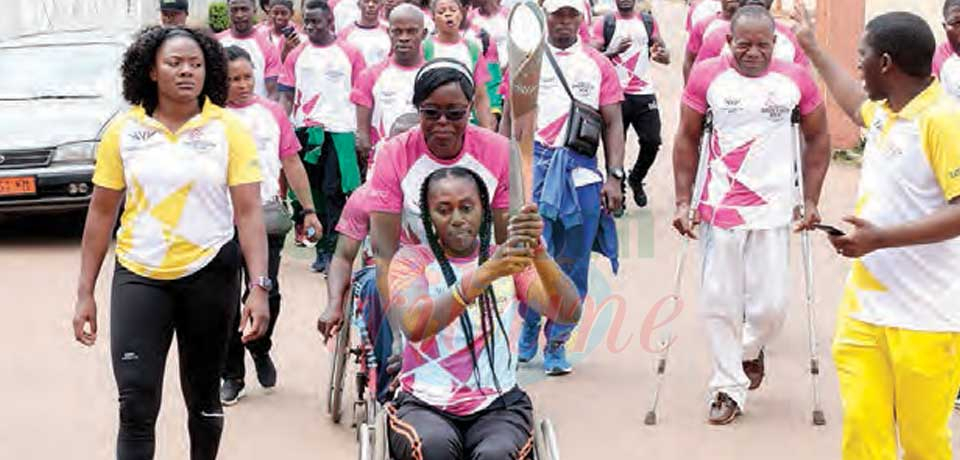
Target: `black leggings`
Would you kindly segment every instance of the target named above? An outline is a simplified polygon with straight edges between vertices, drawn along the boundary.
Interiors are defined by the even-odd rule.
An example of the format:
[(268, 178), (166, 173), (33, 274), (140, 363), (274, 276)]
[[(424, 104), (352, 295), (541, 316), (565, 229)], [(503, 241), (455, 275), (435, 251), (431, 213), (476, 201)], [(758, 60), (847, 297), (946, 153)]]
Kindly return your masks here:
[[(323, 227), (323, 233), (316, 247), (317, 256), (323, 253), (331, 256), (334, 252), (338, 236), (335, 230), (348, 196), (342, 191), (340, 167), (337, 154), (332, 137), (327, 135), (321, 148), (322, 154), (317, 165), (302, 161), (308, 178), (314, 202), (317, 207), (318, 219)], [(306, 153), (314, 149), (316, 145), (308, 145), (308, 135), (306, 129), (297, 129), (296, 134), (300, 142), (304, 147), (300, 152), (301, 161), (305, 157)], [(293, 206), (295, 213), (295, 223), (303, 224), (302, 204), (295, 201)]]
[(468, 416), (455, 416), (430, 406), (407, 393), (400, 392), (391, 405), (386, 406), (389, 429), (390, 453), (395, 460), (458, 460), (462, 459), (483, 460), (529, 459), (532, 451), (533, 437), (533, 418), (531, 401), (524, 391), (516, 387), (501, 396), (488, 407)]
[(228, 334), (236, 314), (236, 300), (239, 294), (239, 247), (232, 241), (224, 246), (213, 260), (199, 272), (177, 280), (164, 281), (145, 278), (131, 272), (118, 263), (113, 280), (111, 314), (111, 353), (114, 373), (119, 393), (119, 430), (117, 444), (117, 460), (148, 460), (155, 456), (155, 423), (160, 409), (165, 361), (175, 330), (178, 344), (181, 388), (187, 409), (191, 460), (211, 460), (216, 458), (223, 426), (223, 413), (219, 397), (219, 379), (225, 356)]

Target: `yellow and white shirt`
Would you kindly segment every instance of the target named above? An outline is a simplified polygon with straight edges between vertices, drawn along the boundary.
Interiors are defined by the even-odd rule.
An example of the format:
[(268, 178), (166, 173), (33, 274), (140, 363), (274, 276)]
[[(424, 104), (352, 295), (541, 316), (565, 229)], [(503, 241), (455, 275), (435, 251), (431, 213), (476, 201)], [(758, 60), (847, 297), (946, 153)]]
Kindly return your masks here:
[(138, 106), (116, 117), (109, 125), (99, 146), (93, 182), (98, 186), (115, 190), (126, 190), (126, 201), (117, 236), (116, 251), (119, 263), (136, 274), (153, 279), (170, 280), (187, 276), (201, 270), (234, 235), (234, 219), (229, 186), (258, 182), (262, 179), (255, 142), (237, 117), (207, 100), (201, 112), (173, 133)]
[[(901, 225), (923, 218), (943, 208), (960, 193), (960, 105), (947, 95), (939, 83), (935, 81), (898, 113), (892, 112), (886, 102), (868, 102), (860, 109), (867, 129), (863, 168), (856, 212), (858, 216), (881, 227)], [(855, 319), (875, 325), (921, 331), (960, 332), (960, 247), (960, 237), (939, 243), (878, 250), (854, 262), (844, 297), (844, 311)]]

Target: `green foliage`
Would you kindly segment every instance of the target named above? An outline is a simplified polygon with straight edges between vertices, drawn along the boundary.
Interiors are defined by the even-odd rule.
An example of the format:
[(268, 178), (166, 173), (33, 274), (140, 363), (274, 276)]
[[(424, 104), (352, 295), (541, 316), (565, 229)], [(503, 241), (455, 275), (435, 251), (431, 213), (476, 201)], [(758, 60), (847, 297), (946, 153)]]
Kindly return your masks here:
[(208, 15), (208, 25), (214, 32), (218, 33), (229, 28), (230, 25), (228, 8), (226, 1), (214, 1), (209, 4)]

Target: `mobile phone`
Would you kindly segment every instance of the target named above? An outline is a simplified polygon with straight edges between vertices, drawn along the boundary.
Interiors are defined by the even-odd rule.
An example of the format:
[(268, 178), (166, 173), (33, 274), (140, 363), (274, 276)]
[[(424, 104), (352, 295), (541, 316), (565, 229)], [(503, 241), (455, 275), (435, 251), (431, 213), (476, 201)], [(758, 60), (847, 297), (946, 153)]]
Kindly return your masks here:
[(828, 225), (821, 224), (817, 224), (813, 227), (824, 232), (831, 236), (839, 237), (845, 235), (845, 232), (835, 227)]
[(282, 29), (281, 28), (281, 32), (285, 37), (289, 38), (292, 35), (294, 34), (295, 30), (293, 26), (288, 26)]

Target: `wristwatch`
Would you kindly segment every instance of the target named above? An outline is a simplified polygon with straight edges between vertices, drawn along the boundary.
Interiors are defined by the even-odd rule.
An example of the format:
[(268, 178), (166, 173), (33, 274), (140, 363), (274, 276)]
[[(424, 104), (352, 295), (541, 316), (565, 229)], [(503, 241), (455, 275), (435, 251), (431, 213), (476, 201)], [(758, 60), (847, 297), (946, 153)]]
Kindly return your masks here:
[(311, 208), (303, 208), (301, 212), (302, 216), (310, 215), (311, 214), (316, 215), (316, 210)]
[(273, 286), (273, 282), (269, 277), (265, 276), (259, 276), (252, 280), (249, 286), (251, 290), (254, 288), (259, 288), (268, 293), (272, 290)]
[(612, 168), (608, 169), (608, 174), (618, 180), (623, 181), (626, 177), (625, 171), (621, 166), (616, 168)]

